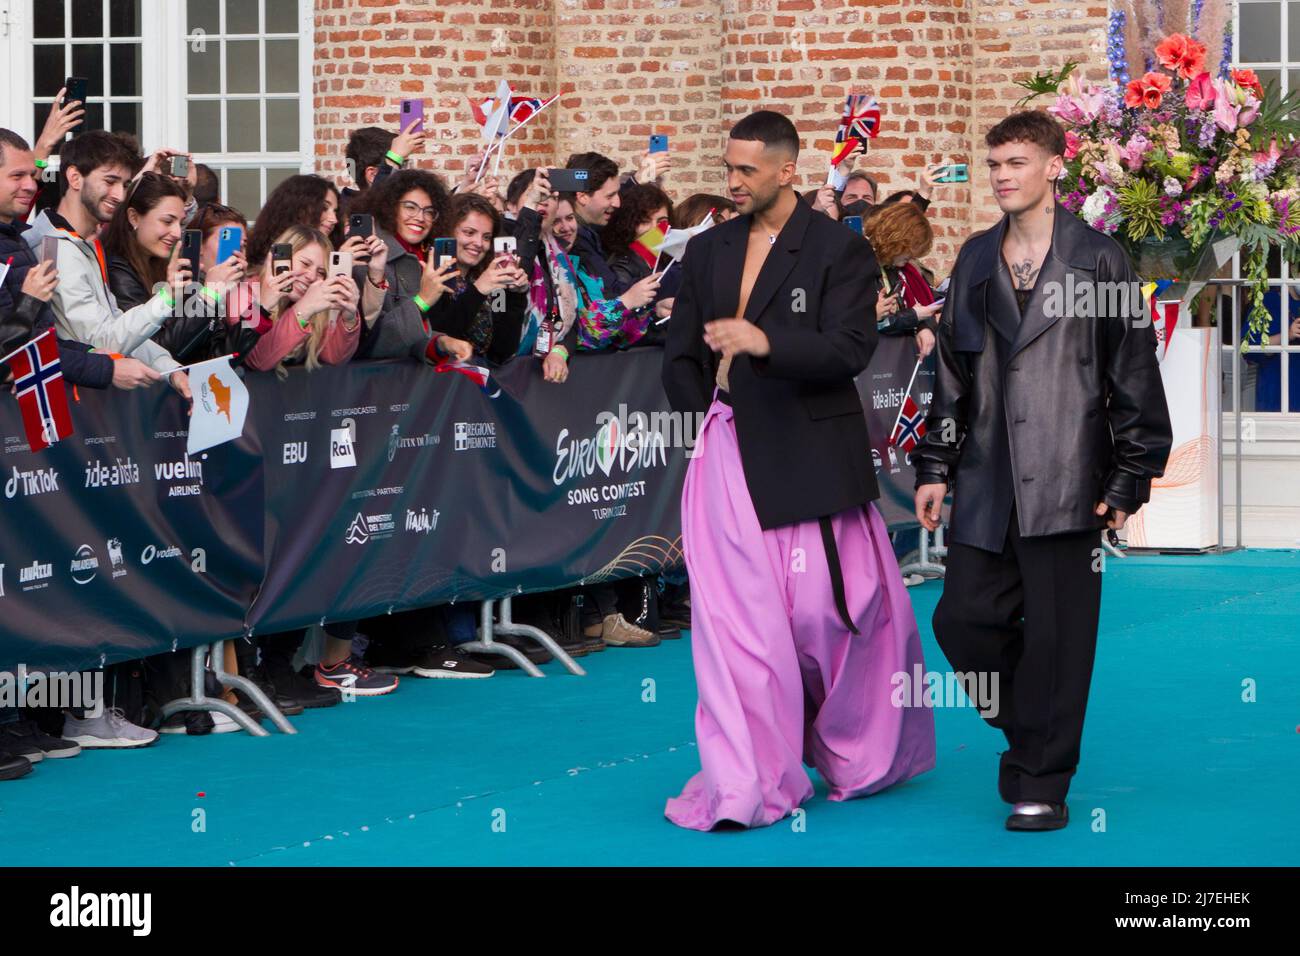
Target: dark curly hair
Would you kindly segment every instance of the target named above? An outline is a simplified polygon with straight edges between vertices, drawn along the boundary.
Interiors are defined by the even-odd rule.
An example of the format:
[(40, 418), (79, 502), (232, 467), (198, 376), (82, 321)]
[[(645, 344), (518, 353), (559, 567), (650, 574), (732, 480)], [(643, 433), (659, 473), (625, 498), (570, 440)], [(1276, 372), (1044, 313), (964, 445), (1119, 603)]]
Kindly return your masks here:
[[(123, 258), (146, 287), (152, 287), (166, 280), (168, 259), (150, 254), (139, 242), (129, 220), (129, 212), (134, 211), (141, 216), (148, 214), (167, 198), (177, 199), (183, 209), (188, 197), (185, 187), (170, 177), (150, 172), (142, 175), (131, 188), (125, 200), (117, 208), (105, 231), (103, 244), (108, 256)], [(192, 272), (198, 272), (198, 263), (191, 263)]]
[(602, 240), (609, 256), (627, 253), (632, 242), (637, 239), (637, 226), (651, 214), (661, 208), (666, 209), (670, 221), (673, 214), (673, 204), (671, 199), (659, 186), (652, 184), (637, 184), (625, 189), (620, 201), (620, 206), (613, 213), (608, 224), (602, 232)]
[[(489, 218), (492, 223), (492, 240), (502, 234), (501, 218), (495, 207), (483, 196), (472, 193), (461, 193), (453, 197), (445, 231), (441, 234), (445, 236), (452, 236), (457, 226), (473, 213), (479, 213)], [(492, 261), (493, 257), (491, 247), (480, 263), (471, 269), (466, 278), (471, 282), (478, 278)]]
[[(302, 174), (289, 177), (272, 192), (257, 217), (248, 239), (247, 254), (249, 263), (264, 260), (276, 238), (289, 227), (296, 224), (318, 230), (326, 205), (326, 195), (333, 193), (337, 203), (340, 196), (335, 186), (327, 180), (316, 175)], [(337, 247), (342, 237), (342, 229), (337, 225), (328, 237)]]
[(433, 231), (445, 227), (450, 230), (451, 196), (440, 177), (426, 170), (413, 168), (392, 173), (370, 188), (360, 197), (353, 200), (349, 207), (349, 213), (367, 213), (372, 215), (377, 226), (393, 236), (397, 235), (397, 215), (398, 205), (406, 193), (418, 189), (427, 193), (436, 212), (429, 236), (441, 234)]

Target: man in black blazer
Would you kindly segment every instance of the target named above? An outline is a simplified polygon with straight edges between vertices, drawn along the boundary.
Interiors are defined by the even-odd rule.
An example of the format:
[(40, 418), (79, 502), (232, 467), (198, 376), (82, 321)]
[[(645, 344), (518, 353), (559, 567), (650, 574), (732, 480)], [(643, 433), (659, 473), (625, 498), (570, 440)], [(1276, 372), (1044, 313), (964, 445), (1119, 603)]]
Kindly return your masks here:
[(799, 143), (793, 123), (776, 112), (758, 111), (736, 123), (724, 153), (729, 190), (742, 215), (693, 237), (685, 254), (664, 357), (664, 386), (675, 411), (701, 420), (683, 492), (683, 544), (692, 589), (692, 639), (699, 695), (696, 726), (702, 769), (666, 807), (668, 819), (684, 827), (706, 830), (725, 820), (748, 826), (767, 825), (790, 813), (813, 793), (804, 762), (818, 768), (834, 801), (874, 792), (934, 766), (933, 718), (929, 710), (896, 705), (890, 698), (894, 675), (923, 665), (915, 620), (882, 520), (871, 502), (877, 495), (865, 417), (853, 378), (867, 366), (877, 340), (873, 314), (880, 271), (866, 240), (799, 201), (793, 187)]
[(1054, 188), (1063, 164), (1065, 132), (1047, 113), (1030, 111), (1009, 115), (987, 133), (989, 180), (1004, 216), (998, 226), (970, 237), (957, 257), (939, 330), (936, 389), (921, 443), (911, 456), (917, 464), (916, 514), (927, 529), (937, 528), (945, 493), (953, 491), (945, 589), (934, 615), (935, 635), (956, 672), (995, 677), (1000, 705), (985, 718), (1004, 732), (1010, 748), (1000, 757), (999, 792), (1014, 808), (1005, 825), (1012, 830), (1055, 830), (1068, 824), (1067, 790), (1077, 765), (1097, 636), (1101, 586), (1101, 528), (1118, 529), (1148, 499), (1151, 479), (1162, 474), (1173, 438), (1155, 353), (1156, 342), (1129, 259), (1116, 240), (1091, 229), (1057, 203)]

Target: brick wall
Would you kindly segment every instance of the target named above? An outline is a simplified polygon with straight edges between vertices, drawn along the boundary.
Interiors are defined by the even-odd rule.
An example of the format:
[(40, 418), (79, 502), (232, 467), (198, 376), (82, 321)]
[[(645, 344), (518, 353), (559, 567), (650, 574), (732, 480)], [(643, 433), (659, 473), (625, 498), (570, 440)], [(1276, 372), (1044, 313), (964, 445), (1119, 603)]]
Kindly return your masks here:
[(454, 176), (480, 147), (466, 97), (482, 98), (505, 76), (520, 93), (562, 96), (506, 153), (502, 172), (564, 159), (571, 152), (594, 148), (628, 164), (651, 133), (668, 133), (676, 165), (667, 186), (675, 196), (722, 188), (720, 158), (727, 130), (737, 117), (761, 106), (790, 115), (805, 140), (800, 162), (801, 189), (822, 184), (838, 115), (847, 91), (874, 92), (884, 108), (883, 130), (859, 165), (876, 175), (886, 192), (911, 186), (925, 163), (962, 158), (973, 164), (974, 184), (946, 188), (936, 198), (932, 219), (938, 237), (929, 263), (943, 274), (967, 232), (995, 221), (998, 213), (981, 174), (984, 132), (1023, 95), (1012, 80), (1074, 60), (1090, 64), (1084, 76), (1104, 80), (1105, 3), (1098, 0), (506, 0), (317, 0), (315, 90), (317, 167), (323, 175), (346, 179), (342, 153), (349, 129), (366, 124), (395, 126), (397, 101), (404, 96), (426, 96), (433, 139), (421, 163)]

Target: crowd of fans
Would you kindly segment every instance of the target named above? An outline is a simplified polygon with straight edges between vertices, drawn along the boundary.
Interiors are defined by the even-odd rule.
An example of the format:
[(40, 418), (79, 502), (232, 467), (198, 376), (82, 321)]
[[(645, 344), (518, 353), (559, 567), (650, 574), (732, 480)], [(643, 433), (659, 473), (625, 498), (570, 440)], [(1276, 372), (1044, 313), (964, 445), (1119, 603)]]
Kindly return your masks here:
[[(672, 153), (645, 151), (626, 169), (594, 151), (569, 156), (564, 168), (588, 171), (585, 191), (556, 191), (547, 167), (523, 170), (503, 185), (473, 162), (457, 177), (417, 164), (425, 136), (413, 126), (397, 133), (370, 126), (353, 132), (345, 155), (355, 181), (342, 189), (319, 175), (293, 175), (270, 193), (251, 226), (243, 213), (221, 202), (218, 176), (180, 150), (160, 149), (145, 157), (132, 136), (80, 127), (85, 110), (59, 95), (35, 144), (0, 128), (0, 262), (10, 265), (0, 289), (0, 356), (54, 328), (66, 382), (81, 387), (135, 389), (163, 383), (191, 401), (185, 364), (236, 352), (250, 375), (376, 359), (406, 358), (432, 366), (470, 360), (538, 362), (545, 382), (564, 383), (572, 354), (657, 345), (672, 311), (678, 270), (661, 268), (652, 237), (737, 215), (728, 197), (699, 193), (675, 203), (662, 184), (670, 179)], [(396, 690), (400, 676), (482, 678), (511, 662), (456, 649), (476, 637), (477, 608), (463, 604), (422, 609), (373, 620), (329, 623), (308, 641), (305, 631), (235, 641), (227, 669), (251, 678), (287, 715), (339, 703), (344, 693), (377, 696)], [(188, 712), (160, 721), (161, 704), (188, 694), (189, 653), (184, 651), (109, 667), (106, 707), (101, 714), (0, 709), (0, 780), (20, 776), (41, 759), (76, 755), (80, 749), (146, 747), (162, 733), (203, 734), (241, 729), (221, 713)], [(840, 192), (827, 185), (804, 199), (832, 218), (859, 217), (888, 279), (875, 308), (880, 333), (914, 336), (920, 357), (932, 351), (938, 308), (932, 277), (919, 264), (934, 239), (925, 212), (937, 175), (932, 166), (917, 187), (879, 199), (879, 182), (863, 170), (854, 170)], [(543, 628), (573, 657), (613, 647), (650, 647), (690, 626), (687, 583), (651, 577), (515, 599), (514, 618)], [(550, 656), (532, 643), (501, 637), (537, 663)], [(186, 231), (202, 234), (197, 262), (182, 256)], [(351, 256), (351, 275), (329, 272), (334, 251)], [(243, 694), (223, 693), (256, 720), (265, 716)], [(218, 261), (232, 228), (241, 242)], [(57, 151), (57, 180), (46, 174)]]

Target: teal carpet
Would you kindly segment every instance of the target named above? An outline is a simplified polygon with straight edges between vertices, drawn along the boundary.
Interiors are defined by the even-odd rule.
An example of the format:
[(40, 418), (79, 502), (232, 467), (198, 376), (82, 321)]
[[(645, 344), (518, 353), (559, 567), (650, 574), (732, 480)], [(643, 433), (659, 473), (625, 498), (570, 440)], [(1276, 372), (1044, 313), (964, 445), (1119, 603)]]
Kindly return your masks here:
[[(1079, 773), (1070, 794), (1072, 825), (1055, 834), (1008, 834), (994, 781), (1002, 738), (969, 708), (937, 709), (938, 763), (936, 770), (876, 796), (830, 805), (820, 781), (800, 830), (788, 819), (763, 830), (703, 834), (679, 829), (662, 818), (664, 803), (698, 767), (692, 725), (695, 696), (688, 638), (645, 650), (613, 649), (581, 659), (590, 676), (573, 678), (551, 663), (540, 681), (505, 671), (486, 681), (404, 681), (397, 693), (298, 716), (299, 735), (166, 737), (144, 751), (84, 753), (73, 760), (44, 761), (25, 779), (0, 783), (0, 865), (825, 865), (1296, 865), (1300, 859), (1300, 615), (1300, 552), (1260, 552), (1213, 557), (1136, 557), (1107, 564), (1099, 646)], [(928, 625), (942, 585), (931, 582), (910, 592), (921, 623), (928, 668), (947, 670)], [(1244, 681), (1254, 681), (1256, 702), (1242, 702)], [(196, 807), (207, 813), (204, 832), (192, 829)]]

